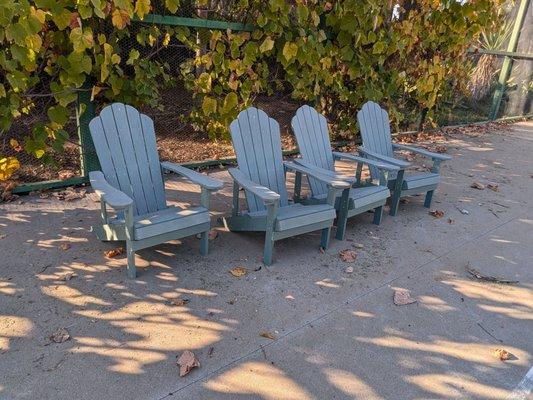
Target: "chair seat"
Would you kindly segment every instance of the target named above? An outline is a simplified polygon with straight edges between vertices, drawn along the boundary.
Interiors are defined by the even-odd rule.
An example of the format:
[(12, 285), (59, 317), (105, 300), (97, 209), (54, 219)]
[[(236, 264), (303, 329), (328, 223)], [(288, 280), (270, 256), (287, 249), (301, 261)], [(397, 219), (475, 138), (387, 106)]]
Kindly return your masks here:
[[(404, 176), (404, 180), (402, 186), (402, 190), (408, 190), (430, 186), (437, 186), (440, 182), (440, 175), (435, 173), (427, 172), (422, 173), (410, 174)], [(394, 180), (389, 180), (389, 188), (394, 189)]]
[(437, 186), (440, 182), (440, 175), (435, 173), (427, 172), (424, 173), (410, 174), (404, 177), (404, 181), (401, 189), (414, 189), (427, 186), (433, 185)]
[[(385, 201), (390, 195), (390, 191), (387, 187), (378, 185), (374, 185), (370, 186), (360, 187), (350, 189), (349, 209), (359, 208), (364, 207), (367, 205), (372, 204), (381, 200)], [(336, 204), (336, 208), (339, 209), (340, 198), (342, 191), (337, 194)], [(327, 195), (323, 194), (315, 197), (316, 199), (325, 201)]]
[[(308, 205), (303, 205), (298, 203), (278, 208), (278, 214), (275, 223), (275, 231), (285, 231), (290, 229), (327, 221), (332, 220), (337, 216), (334, 208), (328, 204)], [(247, 214), (253, 217), (266, 217), (267, 213), (266, 210), (254, 212)]]
[[(168, 208), (147, 214), (139, 215), (134, 217), (134, 240), (140, 240), (159, 235), (175, 231), (210, 222), (210, 218), (208, 210), (203, 207), (193, 207), (184, 209), (179, 207), (168, 207)], [(124, 218), (117, 218), (109, 222), (113, 224), (124, 224)]]

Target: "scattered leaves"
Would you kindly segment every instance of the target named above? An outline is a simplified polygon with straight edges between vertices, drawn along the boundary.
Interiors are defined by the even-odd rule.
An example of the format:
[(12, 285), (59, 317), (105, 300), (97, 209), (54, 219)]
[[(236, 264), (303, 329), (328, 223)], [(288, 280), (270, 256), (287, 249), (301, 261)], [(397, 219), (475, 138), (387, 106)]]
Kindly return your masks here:
[(438, 153), (445, 153), (447, 152), (447, 148), (445, 146), (441, 145), (437, 145), (434, 149), (435, 152)]
[(71, 201), (85, 197), (86, 192), (85, 188), (78, 191), (77, 192), (75, 188), (71, 187), (70, 187), (66, 189), (61, 191), (52, 193), (53, 196), (59, 200), (67, 201)]
[(179, 374), (181, 378), (186, 375), (194, 368), (200, 366), (200, 363), (193, 352), (186, 350), (180, 356), (177, 361), (177, 365), (179, 366)]
[(417, 300), (412, 298), (409, 291), (405, 289), (396, 289), (394, 292), (393, 300), (394, 304), (400, 306), (416, 303)]
[(351, 263), (355, 262), (357, 258), (357, 253), (353, 250), (349, 249), (345, 249), (340, 251), (339, 255), (342, 261), (345, 262)]
[(276, 340), (276, 337), (271, 333), (267, 331), (265, 331), (260, 333), (260, 336), (271, 340)]
[(235, 277), (241, 277), (247, 274), (247, 269), (243, 267), (235, 267), (228, 271)]
[(62, 343), (69, 340), (70, 339), (70, 335), (67, 329), (65, 328), (60, 328), (54, 332), (50, 337), (50, 340), (56, 343)]
[(473, 188), (480, 190), (484, 190), (486, 186), (481, 183), (477, 182), (473, 182), (470, 186), (472, 188)]
[(494, 350), (493, 354), (502, 361), (505, 361), (510, 359), (512, 355), (512, 354), (507, 351), (504, 349), (499, 348)]
[(103, 253), (106, 258), (113, 258), (124, 253), (125, 253), (125, 249), (122, 247), (119, 247), (106, 251)]
[(75, 174), (73, 171), (69, 170), (62, 170), (58, 172), (58, 179), (63, 180), (65, 180), (73, 177)]
[(427, 213), (430, 215), (436, 218), (440, 218), (444, 217), (445, 214), (444, 211), (440, 210), (431, 210)]

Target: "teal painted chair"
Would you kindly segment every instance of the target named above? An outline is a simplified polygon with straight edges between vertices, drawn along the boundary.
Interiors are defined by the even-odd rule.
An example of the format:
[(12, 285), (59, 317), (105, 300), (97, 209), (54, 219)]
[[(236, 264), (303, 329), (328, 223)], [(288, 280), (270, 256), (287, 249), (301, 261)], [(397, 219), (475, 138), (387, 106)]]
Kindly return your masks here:
[[(390, 211), (390, 215), (396, 215), (401, 197), (421, 193), (426, 193), (424, 205), (428, 209), (431, 205), (433, 194), (441, 180), (439, 169), (442, 162), (453, 159), (449, 156), (431, 152), (416, 147), (393, 143), (391, 137), (390, 125), (388, 113), (377, 104), (371, 101), (366, 103), (358, 113), (357, 118), (361, 133), (363, 145), (359, 150), (364, 157), (397, 166), (399, 170), (388, 175), (388, 186), (393, 192)], [(420, 154), (433, 160), (433, 164), (430, 172), (414, 173), (405, 174), (405, 170), (412, 165), (408, 162), (395, 157), (394, 150), (403, 150)], [(370, 171), (373, 178), (378, 176), (379, 170), (371, 165)]]
[[(132, 278), (136, 277), (135, 251), (165, 242), (201, 233), (200, 252), (207, 255), (208, 249), (208, 236), (210, 228), (209, 201), (210, 192), (221, 189), (222, 182), (173, 163), (159, 161), (153, 122), (148, 116), (141, 114), (133, 107), (118, 102), (104, 108), (98, 117), (92, 119), (89, 125), (90, 131), (102, 170), (90, 172), (90, 183), (101, 201), (101, 225), (92, 227), (99, 239), (105, 241), (126, 241), (128, 275)], [(181, 175), (202, 188), (200, 206), (183, 208), (172, 206), (167, 206), (163, 178), (164, 169)], [(108, 215), (108, 206), (117, 212), (114, 216)]]
[[(390, 194), (387, 184), (387, 173), (399, 171), (398, 167), (365, 158), (352, 154), (332, 151), (326, 118), (311, 107), (304, 105), (297, 110), (296, 115), (292, 118), (291, 125), (297, 141), (302, 158), (294, 161), (309, 168), (314, 168), (329, 176), (351, 182), (351, 187), (346, 189), (337, 197), (335, 205), (338, 213), (336, 239), (344, 240), (347, 219), (354, 216), (374, 209), (374, 223), (379, 224), (382, 218), (383, 208)], [(311, 194), (309, 199), (304, 200), (308, 203), (320, 203), (325, 201), (327, 193), (327, 187), (312, 176), (308, 176), (308, 182)], [(348, 160), (357, 164), (353, 177), (340, 176), (336, 174), (334, 160)], [(361, 180), (362, 169), (365, 164), (379, 171), (379, 183)], [(295, 186), (295, 199), (300, 199), (301, 180)]]
[[(242, 111), (229, 127), (239, 167), (228, 169), (234, 181), (233, 190), (233, 205), (232, 216), (224, 219), (226, 227), (232, 231), (265, 231), (264, 255), (263, 260), (266, 265), (271, 265), (274, 242), (281, 239), (322, 229), (321, 246), (326, 249), (329, 243), (330, 231), (336, 216), (334, 205), (337, 192), (349, 187), (348, 183), (314, 169), (283, 161), (279, 125), (263, 111), (252, 107)], [(296, 173), (296, 180), (301, 180), (302, 175), (310, 176), (327, 186), (326, 201), (322, 204), (313, 205), (293, 204), (288, 199), (285, 174), (288, 170)], [(239, 188), (244, 188), (247, 208), (244, 212), (239, 210)]]

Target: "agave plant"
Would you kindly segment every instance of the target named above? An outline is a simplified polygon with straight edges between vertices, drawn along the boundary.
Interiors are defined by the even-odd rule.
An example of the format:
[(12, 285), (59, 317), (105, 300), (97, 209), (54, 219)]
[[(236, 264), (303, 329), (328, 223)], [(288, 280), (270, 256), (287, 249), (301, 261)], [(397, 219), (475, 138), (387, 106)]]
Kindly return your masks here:
[[(470, 80), (467, 85), (470, 95), (472, 101), (476, 102), (484, 98), (489, 93), (494, 75), (499, 71), (496, 65), (497, 56), (489, 54), (483, 54), (479, 57), (478, 62), (471, 72)], [(494, 26), (484, 28), (476, 44), (476, 48), (490, 51), (501, 50), (511, 35), (513, 24), (512, 20), (507, 19), (501, 24), (497, 24)]]

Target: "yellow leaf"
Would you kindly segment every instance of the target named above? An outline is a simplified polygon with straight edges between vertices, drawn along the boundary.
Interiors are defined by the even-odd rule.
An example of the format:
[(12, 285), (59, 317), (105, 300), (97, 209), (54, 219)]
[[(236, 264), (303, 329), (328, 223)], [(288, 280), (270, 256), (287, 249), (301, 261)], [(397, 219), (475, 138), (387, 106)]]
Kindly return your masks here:
[(150, 0), (137, 0), (135, 4), (135, 12), (140, 19), (143, 19), (144, 16), (150, 12)]
[(119, 29), (124, 29), (130, 22), (130, 16), (128, 12), (124, 10), (116, 9), (113, 12), (112, 17), (112, 21), (113, 25)]
[(15, 171), (20, 168), (20, 164), (18, 160), (14, 157), (8, 157), (0, 159), (0, 181), (4, 181), (10, 178)]
[(169, 33), (167, 32), (164, 37), (162, 42), (163, 46), (168, 46), (169, 42), (170, 44), (171, 37)]

